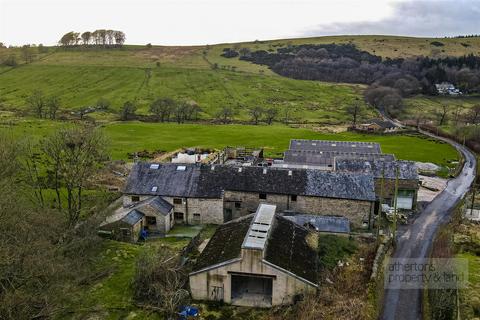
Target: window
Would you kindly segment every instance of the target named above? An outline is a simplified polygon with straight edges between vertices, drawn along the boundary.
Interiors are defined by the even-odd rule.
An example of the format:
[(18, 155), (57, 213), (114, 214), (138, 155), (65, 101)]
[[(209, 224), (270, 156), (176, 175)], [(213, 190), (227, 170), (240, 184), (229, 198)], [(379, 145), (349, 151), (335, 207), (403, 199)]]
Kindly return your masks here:
[(239, 209), (240, 207), (241, 209), (241, 203), (239, 202), (235, 202), (235, 208)]
[(259, 199), (267, 199), (267, 195), (264, 193), (260, 193), (259, 195)]
[(193, 219), (194, 221), (198, 221), (199, 222), (201, 220), (200, 215), (199, 213), (194, 213), (193, 215)]
[(183, 222), (184, 218), (184, 214), (181, 212), (174, 212), (174, 216), (175, 220), (182, 220)]
[(130, 235), (130, 230), (127, 228), (121, 228), (120, 231), (121, 229), (122, 236), (127, 237)]
[(291, 201), (294, 201), (292, 202), (297, 201), (297, 195), (291, 195)]
[(155, 169), (153, 170), (159, 169), (159, 164), (151, 164), (150, 167), (150, 169)]
[(151, 190), (152, 192), (156, 192), (158, 189), (158, 187), (157, 186), (153, 186)]
[(148, 216), (146, 216), (146, 219), (147, 225), (156, 225), (157, 221), (156, 223), (156, 217)]
[(181, 205), (183, 203), (181, 198), (174, 198), (173, 201), (174, 204), (180, 204)]
[(136, 202), (140, 201), (140, 197), (138, 196), (131, 196), (131, 200), (132, 202)]

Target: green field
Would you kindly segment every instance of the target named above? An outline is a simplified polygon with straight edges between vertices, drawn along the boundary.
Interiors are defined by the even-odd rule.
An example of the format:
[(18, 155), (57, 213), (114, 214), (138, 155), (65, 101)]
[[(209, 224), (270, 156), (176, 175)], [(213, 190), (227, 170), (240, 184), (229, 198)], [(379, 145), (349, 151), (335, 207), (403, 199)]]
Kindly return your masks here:
[(114, 123), (104, 127), (105, 131), (112, 142), (111, 151), (113, 158), (126, 158), (128, 153), (146, 149), (150, 151), (159, 150), (171, 151), (183, 147), (222, 148), (226, 146), (249, 146), (264, 147), (268, 156), (281, 156), (282, 152), (288, 148), (289, 141), (294, 138), (303, 139), (321, 139), (347, 141), (369, 141), (381, 143), (382, 152), (395, 154), (399, 159), (427, 162), (433, 162), (445, 166), (449, 160), (458, 160), (458, 155), (455, 149), (447, 144), (417, 136), (401, 135), (382, 136), (374, 135), (366, 135), (348, 132), (334, 134), (320, 133), (307, 129), (292, 128), (280, 125), (270, 126), (216, 125), (207, 126), (190, 124), (183, 125), (169, 124), (151, 124), (135, 122), (128, 123)]
[[(344, 108), (360, 96), (360, 86), (331, 84), (312, 81), (300, 81), (274, 76), (266, 76), (221, 70), (179, 68), (175, 67), (156, 67), (150, 70), (151, 76), (147, 79), (145, 69), (129, 67), (51, 65), (32, 64), (15, 69), (0, 75), (0, 90), (3, 109), (10, 110), (25, 110), (25, 99), (36, 89), (42, 90), (47, 96), (54, 95), (61, 97), (63, 109), (75, 110), (87, 106), (94, 105), (101, 96), (112, 102), (112, 112), (117, 113), (126, 100), (136, 100), (139, 107), (138, 113), (148, 114), (148, 105), (158, 97), (168, 97), (178, 100), (194, 100), (203, 108), (202, 118), (211, 119), (221, 107), (230, 106), (238, 111), (237, 119), (249, 119), (247, 109), (254, 106), (277, 107), (280, 113), (285, 108), (291, 109), (291, 116), (308, 122), (343, 123), (350, 119)], [(370, 109), (364, 113), (364, 117), (374, 116), (374, 111)]]

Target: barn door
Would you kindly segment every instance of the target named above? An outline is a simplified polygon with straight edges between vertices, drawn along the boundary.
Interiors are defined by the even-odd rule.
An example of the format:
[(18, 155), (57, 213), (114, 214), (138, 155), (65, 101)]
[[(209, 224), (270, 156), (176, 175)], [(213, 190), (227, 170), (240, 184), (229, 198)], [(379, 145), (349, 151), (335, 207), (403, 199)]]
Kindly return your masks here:
[(223, 301), (224, 299), (224, 290), (223, 286), (212, 286), (211, 289), (210, 296), (210, 300), (217, 301)]

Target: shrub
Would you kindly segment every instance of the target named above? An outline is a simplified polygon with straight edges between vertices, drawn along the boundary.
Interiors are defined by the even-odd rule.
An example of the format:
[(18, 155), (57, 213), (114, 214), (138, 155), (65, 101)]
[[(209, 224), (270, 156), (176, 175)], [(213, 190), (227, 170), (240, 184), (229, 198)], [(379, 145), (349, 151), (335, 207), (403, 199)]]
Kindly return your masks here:
[(432, 41), (430, 44), (437, 47), (441, 47), (445, 45), (441, 42), (437, 41)]

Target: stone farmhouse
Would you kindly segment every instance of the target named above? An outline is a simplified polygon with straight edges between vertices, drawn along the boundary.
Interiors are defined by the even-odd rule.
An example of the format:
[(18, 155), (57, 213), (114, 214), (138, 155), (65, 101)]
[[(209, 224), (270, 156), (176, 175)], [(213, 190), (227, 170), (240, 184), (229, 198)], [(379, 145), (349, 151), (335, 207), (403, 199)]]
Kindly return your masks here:
[[(414, 210), (416, 206), (419, 183), (418, 171), (415, 163), (410, 161), (397, 161), (392, 154), (383, 154), (378, 143), (301, 140), (291, 140), (290, 149), (286, 151), (283, 161), (277, 162), (273, 166), (285, 168), (305, 168), (354, 174), (360, 173), (373, 175), (375, 182), (375, 193), (378, 201), (382, 197), (384, 204), (392, 205), (395, 194), (396, 171), (398, 170), (399, 186), (397, 201), (398, 208), (408, 210)], [(383, 195), (381, 195), (383, 183)]]
[(317, 271), (317, 246), (318, 240), (315, 234), (287, 219), (275, 214), (276, 206), (269, 204), (260, 204), (255, 214), (251, 214), (225, 223), (218, 228), (197, 260), (194, 270), (189, 274), (189, 280), (192, 297), (197, 300), (206, 300), (221, 301), (239, 306), (268, 307), (285, 304), (291, 304), (303, 294), (307, 292), (315, 292), (318, 286)]
[(321, 215), (334, 215), (347, 217), (354, 225), (360, 226), (371, 221), (375, 206), (375, 188), (373, 175), (369, 173), (353, 173), (331, 172), (309, 169), (289, 169), (253, 166), (242, 167), (223, 165), (187, 164), (183, 165), (167, 163), (161, 164), (137, 163), (133, 168), (126, 184), (123, 201), (125, 207), (155, 196), (159, 197), (172, 205), (175, 223), (196, 224), (214, 223), (219, 224), (254, 213), (259, 205), (263, 203), (275, 204), (279, 211), (288, 211)]
[[(419, 176), (415, 163), (410, 161), (388, 161), (370, 160), (348, 159), (340, 159), (336, 161), (336, 170), (342, 172), (365, 173), (369, 173), (373, 174), (375, 181), (375, 191), (378, 200), (381, 196), (383, 199), (383, 204), (393, 205), (395, 194), (395, 182), (398, 169), (398, 185), (397, 208), (402, 209), (411, 210), (415, 209), (418, 195), (419, 185)], [(383, 181), (383, 195), (382, 192), (382, 179)]]

